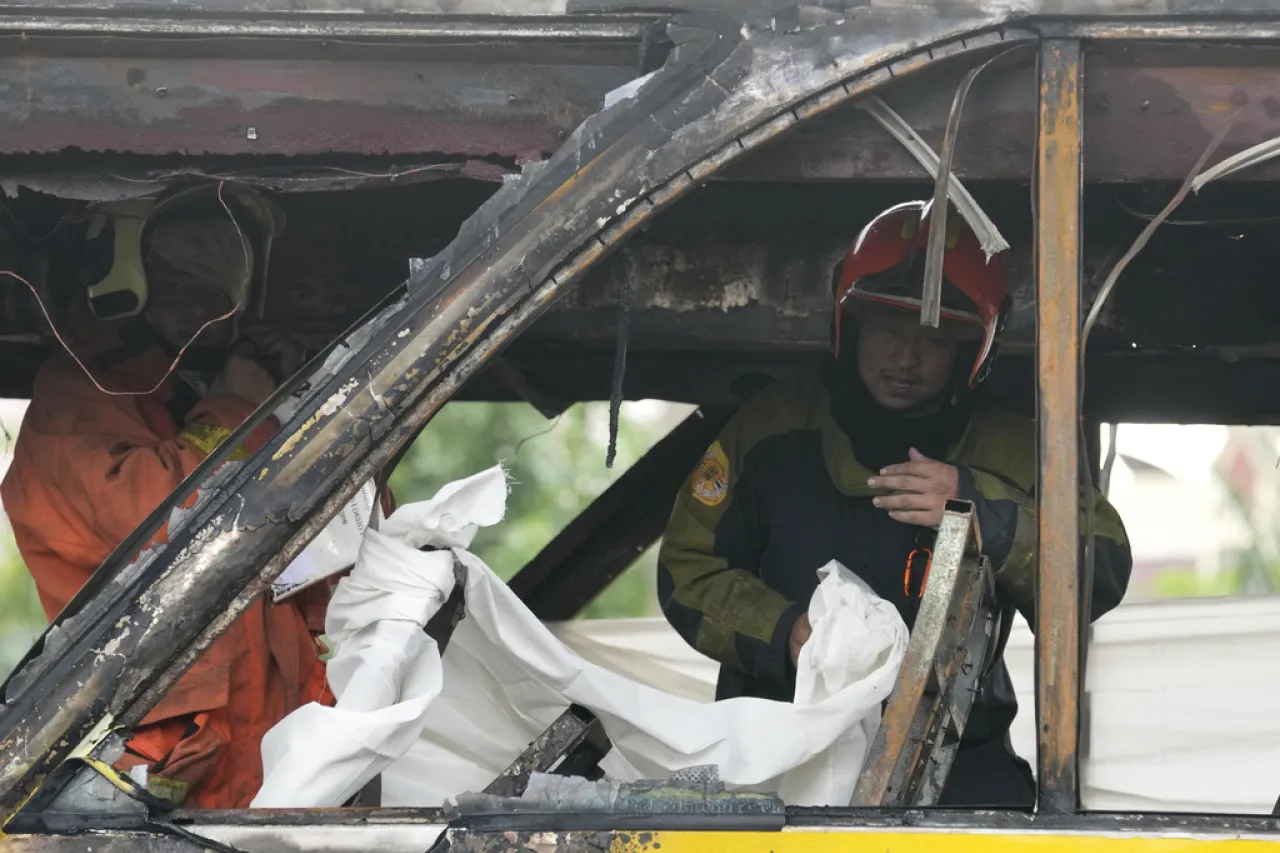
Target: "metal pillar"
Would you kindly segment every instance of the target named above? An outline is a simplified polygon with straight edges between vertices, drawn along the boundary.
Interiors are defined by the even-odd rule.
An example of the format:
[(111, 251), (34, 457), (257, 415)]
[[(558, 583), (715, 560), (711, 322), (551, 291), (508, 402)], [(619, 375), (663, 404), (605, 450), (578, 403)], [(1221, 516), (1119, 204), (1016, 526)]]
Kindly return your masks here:
[(1036, 596), (1036, 667), (1039, 809), (1070, 814), (1078, 807), (1079, 677), (1079, 453), (1078, 440), (1081, 253), (1081, 49), (1078, 41), (1048, 40), (1041, 45), (1038, 67), (1039, 97), (1036, 173), (1037, 378), (1038, 450), (1038, 582)]

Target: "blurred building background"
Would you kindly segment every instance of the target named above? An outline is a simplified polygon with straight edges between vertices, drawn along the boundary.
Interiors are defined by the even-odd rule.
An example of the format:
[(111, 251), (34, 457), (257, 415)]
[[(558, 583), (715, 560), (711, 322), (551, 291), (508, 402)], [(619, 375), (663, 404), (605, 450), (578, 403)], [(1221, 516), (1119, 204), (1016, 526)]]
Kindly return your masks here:
[[(1119, 427), (1109, 491), (1131, 537), (1135, 566), (1127, 601), (1095, 626), (1090, 666), (1087, 728), (1082, 779), (1086, 806), (1097, 809), (1269, 811), (1280, 789), (1280, 692), (1272, 675), (1280, 650), (1280, 428), (1126, 425)], [(654, 402), (624, 404), (618, 461), (612, 471), (604, 467), (608, 428), (607, 404), (578, 404), (550, 423), (525, 404), (453, 403), (431, 423), (391, 480), (401, 503), (429, 497), (443, 484), (501, 461), (514, 480), (507, 522), (479, 534), (475, 551), (505, 578), (515, 573), (574, 516), (690, 411), (690, 407)], [(657, 613), (652, 550), (589, 607), (577, 623), (555, 626), (562, 639), (586, 657), (682, 695), (709, 698), (717, 667), (685, 647)], [(43, 617), (6, 525), (0, 525), (0, 675), (8, 672), (43, 627)], [(1007, 657), (1024, 709), (1015, 725), (1015, 747), (1034, 762), (1032, 638), (1024, 623), (1013, 633)], [(6, 468), (25, 404), (0, 401), (0, 469)]]

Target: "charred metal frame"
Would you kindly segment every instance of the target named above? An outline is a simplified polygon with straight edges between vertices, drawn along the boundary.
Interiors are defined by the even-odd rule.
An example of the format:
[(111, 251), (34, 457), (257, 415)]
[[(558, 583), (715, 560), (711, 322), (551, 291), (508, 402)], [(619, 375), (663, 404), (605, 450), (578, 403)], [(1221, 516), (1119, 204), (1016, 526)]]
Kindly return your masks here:
[(944, 787), (997, 636), (997, 607), (990, 565), (981, 554), (981, 540), (971, 503), (950, 500), (938, 530), (928, 576), (912, 635), (896, 684), (856, 786), (851, 807), (919, 807), (936, 805)]
[(597, 779), (603, 775), (598, 766), (611, 749), (612, 745), (599, 719), (589, 710), (577, 705), (571, 705), (497, 778), (484, 790), (485, 794), (506, 798), (520, 798), (525, 794), (532, 773), (551, 773)]
[[(1054, 830), (1117, 831), (1150, 827), (1225, 834), (1276, 830), (1275, 819), (1188, 817), (1166, 822), (1122, 816), (1078, 816), (1076, 796), (1079, 490), (1076, 440), (1079, 330), (1080, 48), (1069, 28), (1089, 27), (1090, 37), (1244, 39), (1273, 38), (1277, 15), (1257, 25), (1173, 15), (1149, 28), (1140, 20), (1106, 18), (1040, 22), (1001, 11), (959, 7), (948, 17), (873, 7), (852, 22), (830, 17), (805, 26), (777, 28), (766, 20), (705, 22), (636, 98), (588, 119), (559, 154), (505, 187), (375, 324), (373, 338), (344, 363), (318, 374), (308, 404), (249, 464), (224, 472), (163, 551), (136, 565), (104, 564), (118, 591), (88, 604), (63, 648), (48, 648), (27, 691), (11, 697), (0, 722), (0, 820), (11, 817), (73, 748), (93, 748), (111, 727), (134, 724), (342, 506), (463, 384), (594, 264), (663, 208), (737, 159), (804, 120), (938, 60), (1053, 33), (1041, 48), (1037, 162), (1040, 454), (1040, 584), (1037, 595), (1041, 815), (1006, 818), (1009, 826)], [(925, 814), (880, 820), (964, 826), (966, 818)], [(816, 815), (797, 810), (794, 825), (812, 825)], [(848, 820), (874, 825), (877, 816), (859, 811)], [(823, 825), (839, 824), (839, 811), (826, 811)], [(972, 819), (990, 826), (991, 812)]]

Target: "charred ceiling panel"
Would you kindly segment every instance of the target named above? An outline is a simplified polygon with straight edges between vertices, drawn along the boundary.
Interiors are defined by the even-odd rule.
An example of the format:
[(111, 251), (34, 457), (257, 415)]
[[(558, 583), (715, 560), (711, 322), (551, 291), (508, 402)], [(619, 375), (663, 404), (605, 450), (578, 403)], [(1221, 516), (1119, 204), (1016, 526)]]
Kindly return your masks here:
[[(1246, 66), (1240, 48), (1164, 49), (1140, 46), (1100, 50), (1084, 65), (1085, 180), (1092, 182), (1167, 180), (1181, 182), (1224, 121), (1239, 111), (1221, 152), (1229, 155), (1280, 133), (1280, 50), (1257, 48), (1248, 50)], [(922, 179), (925, 171), (867, 114), (852, 104), (801, 127), (734, 169), (733, 177), (777, 180)], [(989, 68), (973, 85), (960, 128), (954, 171), (962, 178), (1030, 180), (1035, 135), (1036, 95), (1033, 68), (1026, 63)], [(958, 72), (944, 66), (886, 88), (882, 96), (935, 150), (941, 143)], [(1280, 174), (1280, 162), (1239, 174), (1241, 180), (1275, 180)]]
[[(632, 276), (630, 325), (631, 347), (659, 350), (821, 351), (829, 344), (832, 272), (857, 230), (883, 207), (907, 198), (928, 196), (928, 186), (777, 189), (755, 185), (706, 188), (599, 268), (529, 333), (530, 340), (604, 348), (615, 334), (622, 277)], [(1098, 349), (1210, 346), (1259, 347), (1280, 339), (1280, 300), (1275, 296), (1274, 270), (1280, 267), (1280, 230), (1267, 214), (1265, 186), (1213, 186), (1155, 235), (1150, 244), (1126, 270), (1091, 342)], [(1086, 305), (1091, 301), (1110, 264), (1126, 249), (1147, 215), (1167, 202), (1172, 188), (1094, 188), (1087, 195), (1085, 218)], [(1029, 195), (1024, 187), (980, 187), (976, 193), (1014, 246), (1005, 258), (1015, 305), (1005, 337), (1007, 351), (1029, 351), (1034, 337), (1035, 307), (1030, 248)]]
[[(563, 14), (566, 6), (565, 0), (197, 0), (193, 2), (176, 2), (172, 0), (158, 0), (147, 4), (148, 10), (161, 14), (188, 14), (192, 12), (215, 12), (248, 14), (270, 12), (336, 12), (445, 14), (531, 16), (546, 16)], [(81, 0), (71, 5), (57, 0), (0, 0), (0, 7), (57, 9), (62, 12), (69, 8), (89, 10), (138, 10), (138, 4), (127, 0)]]
[(50, 153), (75, 148), (85, 151), (204, 155), (396, 154), (439, 152), (462, 157), (536, 160), (557, 149), (571, 131), (602, 105), (604, 93), (634, 77), (636, 68), (562, 65), (444, 64), (427, 61), (324, 61), (320, 60), (9, 56), (0, 59), (0, 78), (11, 82), (0, 88), (0, 154)]

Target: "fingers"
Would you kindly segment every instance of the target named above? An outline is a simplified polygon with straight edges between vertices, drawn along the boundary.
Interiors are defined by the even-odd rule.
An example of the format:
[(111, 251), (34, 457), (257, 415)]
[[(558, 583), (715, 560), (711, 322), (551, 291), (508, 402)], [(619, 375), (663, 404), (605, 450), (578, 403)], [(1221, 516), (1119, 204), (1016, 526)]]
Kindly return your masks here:
[(880, 471), (880, 476), (901, 476), (930, 477), (935, 475), (943, 464), (931, 461), (914, 461), (887, 466)]
[(872, 487), (904, 492), (924, 492), (931, 481), (930, 479), (913, 475), (889, 475), (869, 479), (868, 484)]
[(892, 495), (880, 496), (873, 499), (873, 505), (878, 508), (894, 511), (929, 511), (941, 508), (943, 501), (936, 495), (917, 493), (897, 493)]
[(909, 493), (908, 492), (874, 498), (873, 503), (878, 508), (887, 510), (891, 519), (901, 523), (931, 528), (939, 527), (942, 515), (943, 503), (937, 495)]
[(789, 650), (793, 665), (798, 663), (798, 658), (803, 647), (811, 637), (812, 628), (808, 613), (803, 613), (796, 621), (791, 630), (789, 641)]
[(891, 511), (889, 515), (891, 519), (900, 523), (929, 528), (937, 528), (941, 521), (941, 511)]

